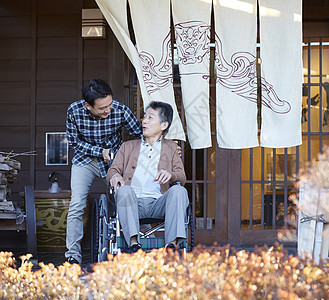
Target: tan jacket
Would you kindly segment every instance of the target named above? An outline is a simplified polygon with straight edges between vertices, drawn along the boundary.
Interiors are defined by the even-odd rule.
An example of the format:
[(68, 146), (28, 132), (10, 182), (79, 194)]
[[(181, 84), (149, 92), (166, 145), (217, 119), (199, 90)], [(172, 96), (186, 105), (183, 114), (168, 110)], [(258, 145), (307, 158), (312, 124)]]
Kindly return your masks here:
[[(106, 179), (109, 182), (113, 175), (118, 174), (122, 176), (124, 180), (126, 185), (131, 185), (132, 178), (134, 174), (137, 164), (140, 151), (141, 139), (128, 141), (123, 143), (121, 147), (117, 153), (113, 162), (107, 174)], [(183, 186), (186, 181), (186, 177), (183, 164), (181, 159), (177, 151), (177, 145), (174, 141), (163, 139), (161, 147), (160, 160), (158, 166), (158, 170), (162, 169), (166, 170), (171, 173), (172, 176), (169, 182), (161, 185), (161, 192), (164, 193), (169, 189), (171, 183), (178, 181), (180, 181)]]

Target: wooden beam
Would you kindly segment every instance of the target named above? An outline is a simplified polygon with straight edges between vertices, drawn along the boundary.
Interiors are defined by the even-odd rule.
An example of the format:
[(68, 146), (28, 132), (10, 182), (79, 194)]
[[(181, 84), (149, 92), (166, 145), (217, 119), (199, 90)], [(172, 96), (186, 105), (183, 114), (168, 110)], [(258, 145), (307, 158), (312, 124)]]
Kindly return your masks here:
[(228, 162), (227, 164), (228, 156), (228, 149), (219, 148), (216, 142), (216, 172), (215, 174), (216, 178), (215, 193), (216, 197), (215, 210), (215, 225), (217, 236), (215, 240), (222, 244), (226, 244), (228, 241), (228, 192), (227, 188), (228, 184)]
[[(37, 61), (36, 57), (37, 47), (37, 0), (32, 0), (31, 19), (32, 26), (31, 33), (31, 80), (30, 85), (31, 83), (30, 102), (30, 146), (29, 144), (30, 151), (34, 151), (36, 147), (36, 75)], [(31, 155), (30, 158), (30, 184), (34, 186), (35, 180), (35, 156)]]
[(240, 235), (239, 235), (241, 224), (241, 150), (229, 150), (228, 161), (228, 205), (228, 243), (233, 246), (240, 246)]
[(312, 20), (329, 20), (329, 5), (324, 5), (320, 6), (304, 6), (303, 9), (303, 20), (311, 19)]

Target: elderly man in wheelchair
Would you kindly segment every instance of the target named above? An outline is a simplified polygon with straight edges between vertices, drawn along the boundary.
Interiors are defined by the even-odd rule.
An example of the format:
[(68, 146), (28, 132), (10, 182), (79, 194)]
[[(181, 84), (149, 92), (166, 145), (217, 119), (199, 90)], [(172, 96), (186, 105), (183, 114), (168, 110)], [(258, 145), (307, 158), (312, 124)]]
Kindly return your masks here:
[(107, 174), (106, 179), (114, 189), (117, 213), (124, 237), (128, 247), (125, 252), (133, 253), (141, 249), (140, 236), (140, 218), (164, 218), (165, 236), (165, 244), (166, 248), (176, 249), (180, 243), (185, 241), (187, 237), (186, 226), (186, 215), (189, 204), (187, 191), (183, 186), (186, 180), (183, 164), (177, 150), (177, 145), (174, 141), (163, 139), (172, 122), (173, 110), (169, 104), (161, 102), (153, 101), (147, 107), (142, 121), (143, 133), (142, 139), (128, 141), (122, 144)]

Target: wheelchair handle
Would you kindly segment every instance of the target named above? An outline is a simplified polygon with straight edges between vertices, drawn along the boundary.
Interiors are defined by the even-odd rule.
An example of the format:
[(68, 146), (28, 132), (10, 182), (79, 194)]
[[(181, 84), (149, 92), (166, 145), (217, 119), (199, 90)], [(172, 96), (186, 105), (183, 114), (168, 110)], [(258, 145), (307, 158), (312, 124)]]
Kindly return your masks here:
[(113, 187), (109, 185), (108, 188), (108, 190), (111, 195), (114, 194), (114, 187)]
[(181, 185), (181, 181), (176, 181), (172, 183), (172, 186), (177, 185)]

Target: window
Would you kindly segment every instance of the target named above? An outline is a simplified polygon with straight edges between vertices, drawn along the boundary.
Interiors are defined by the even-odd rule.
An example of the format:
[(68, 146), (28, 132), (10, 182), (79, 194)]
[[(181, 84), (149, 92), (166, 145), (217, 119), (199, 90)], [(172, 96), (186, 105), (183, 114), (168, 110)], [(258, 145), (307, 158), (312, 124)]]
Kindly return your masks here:
[(301, 146), (281, 149), (272, 149), (259, 147), (252, 149), (244, 149), (241, 153), (241, 229), (276, 229), (289, 226), (288, 220), (290, 215), (294, 215), (294, 206), (289, 199), (290, 195), (296, 192), (295, 184), (300, 167), (304, 163), (316, 158), (318, 153), (322, 151), (324, 145), (329, 145), (329, 44), (321, 39), (316, 41), (309, 39), (303, 48), (304, 74), (303, 94), (302, 121), (303, 142)]
[(68, 165), (68, 144), (66, 134), (65, 132), (54, 132), (50, 133), (46, 133), (46, 151), (45, 155), (46, 157), (46, 165)]

